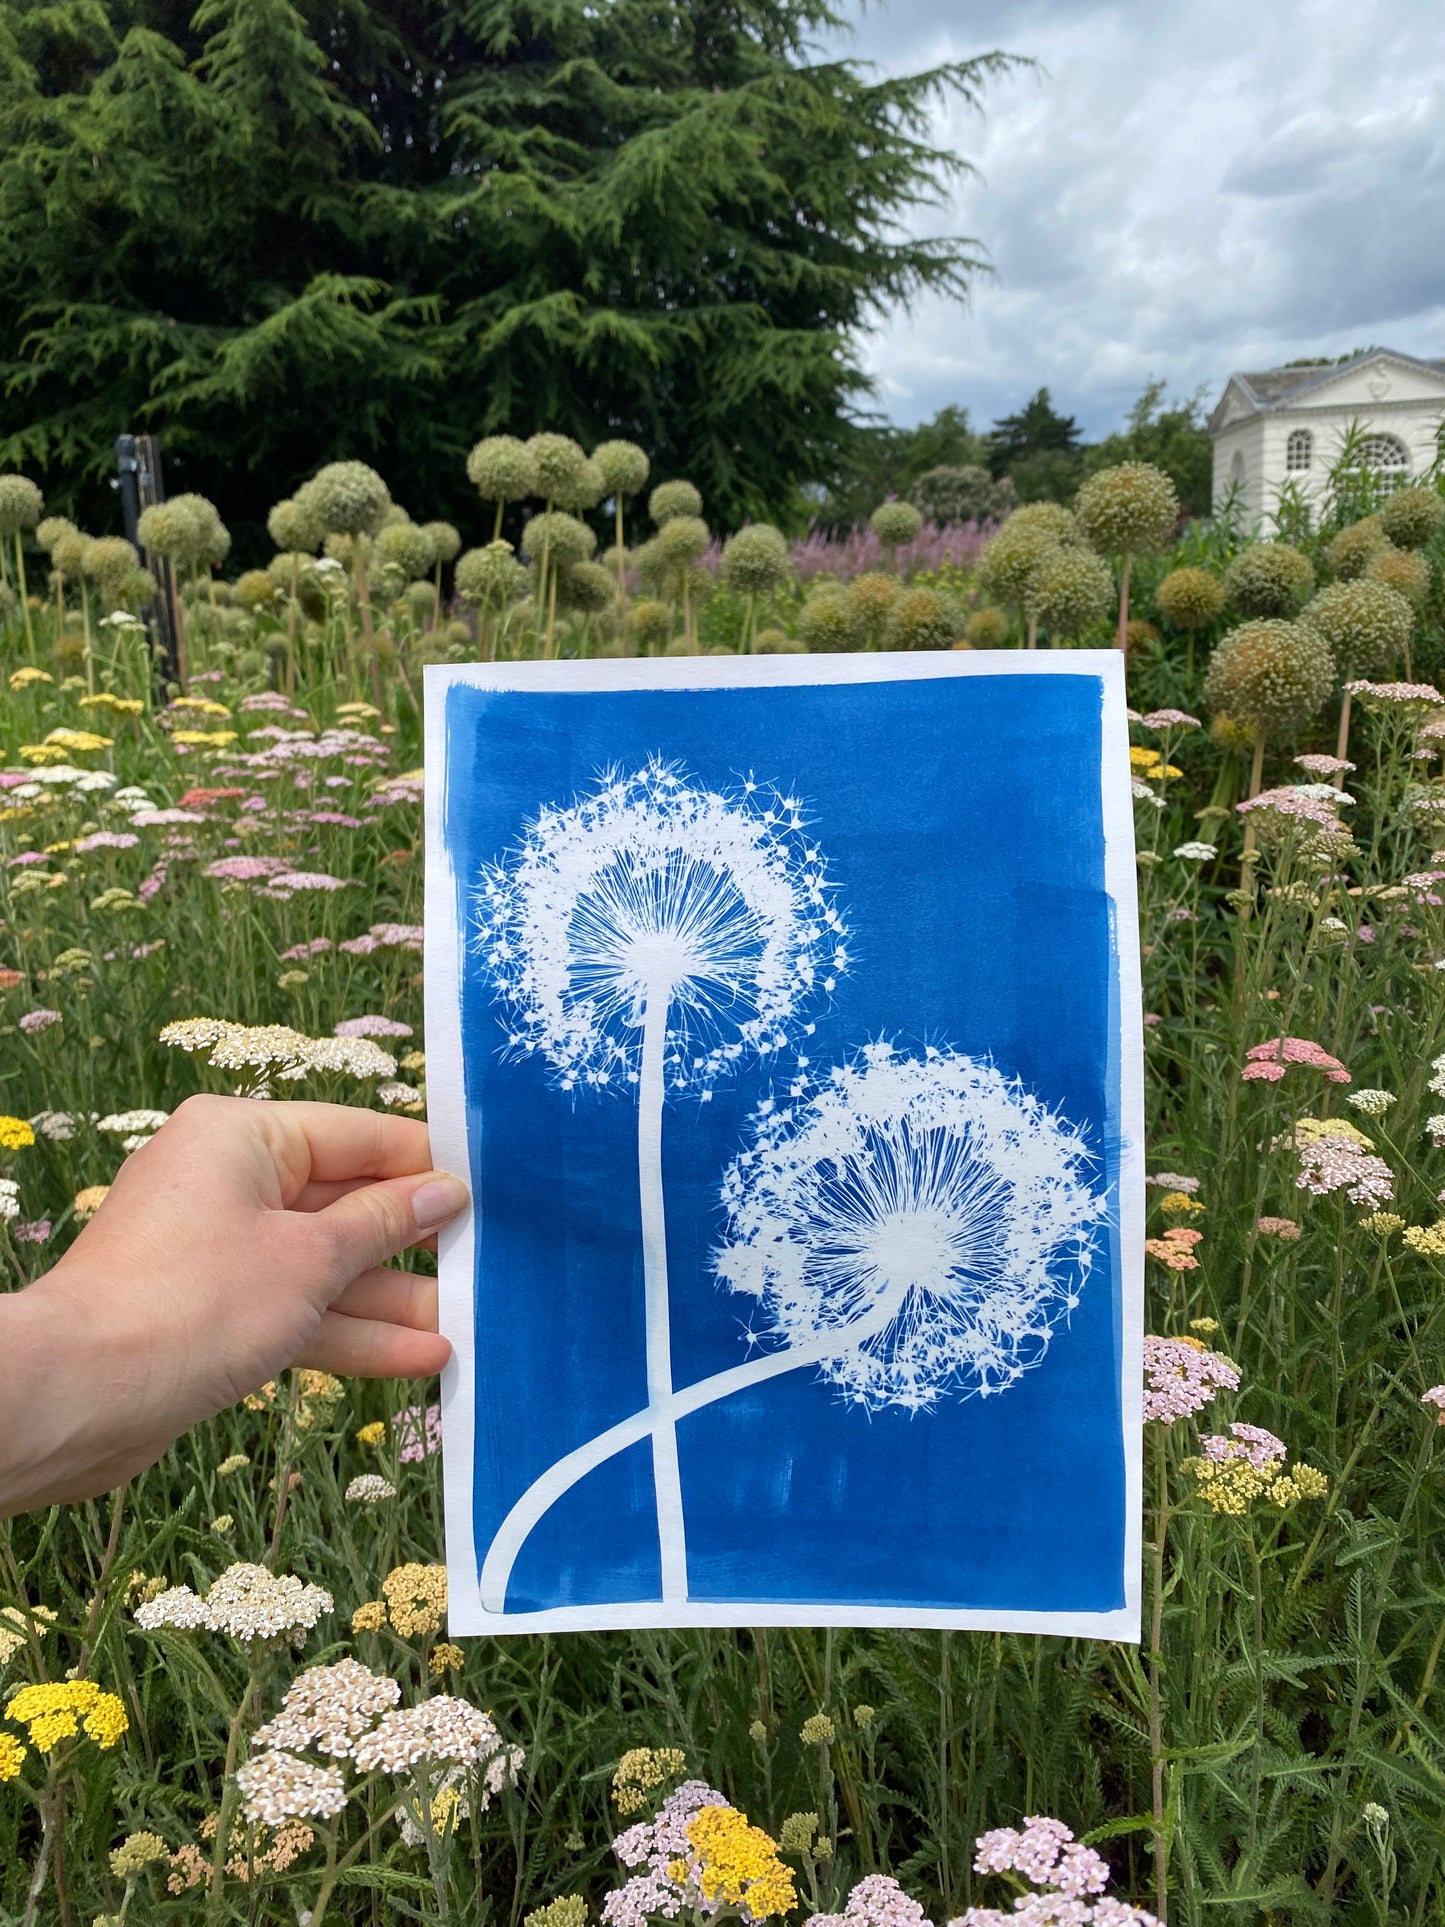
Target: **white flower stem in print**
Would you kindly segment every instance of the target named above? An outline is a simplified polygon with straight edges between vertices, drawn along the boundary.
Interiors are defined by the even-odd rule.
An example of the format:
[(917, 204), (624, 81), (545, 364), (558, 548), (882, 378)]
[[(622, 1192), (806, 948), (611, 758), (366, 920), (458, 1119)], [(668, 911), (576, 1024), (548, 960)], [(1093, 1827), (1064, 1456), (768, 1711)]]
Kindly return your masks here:
[(1078, 1304), (1105, 1204), (1088, 1179), (1092, 1160), (1079, 1132), (1016, 1082), (960, 1052), (932, 1050), (911, 1057), (882, 1042), (868, 1047), (804, 1105), (761, 1108), (754, 1143), (736, 1159), (723, 1184), (729, 1231), (714, 1260), (719, 1280), (759, 1302), (766, 1335), (783, 1340), (781, 1347), (670, 1394), (663, 1414), (655, 1402), (555, 1463), (514, 1505), (490, 1545), (480, 1576), (483, 1606), (501, 1612), (513, 1563), (529, 1534), (558, 1498), (586, 1474), (658, 1427), (780, 1374), (815, 1364), (849, 1402), (871, 1409), (927, 1410), (946, 1394), (991, 1396), (1002, 1392), (1043, 1359), (1054, 1326)]
[(635, 1089), (638, 1103), (638, 1167), (646, 1329), (647, 1434), (651, 1435), (664, 1602), (687, 1597), (686, 1551), (673, 1396), (663, 1156), (663, 1109), (667, 1094), (692, 1092), (707, 1102), (713, 1082), (752, 1055), (768, 1058), (783, 1047), (809, 993), (830, 990), (846, 960), (844, 927), (797, 801), (746, 782), (737, 796), (702, 788), (658, 758), (631, 774), (607, 773), (593, 791), (567, 806), (544, 806), (507, 859), (486, 871), (474, 901), (474, 940), (508, 1013), (510, 1050), (545, 1057), (563, 1090)]

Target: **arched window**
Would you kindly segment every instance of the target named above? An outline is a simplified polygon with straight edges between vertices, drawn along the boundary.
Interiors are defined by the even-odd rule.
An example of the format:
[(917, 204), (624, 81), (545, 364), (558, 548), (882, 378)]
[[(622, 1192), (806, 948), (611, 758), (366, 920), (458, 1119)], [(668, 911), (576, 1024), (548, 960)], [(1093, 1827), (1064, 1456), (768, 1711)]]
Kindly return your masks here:
[(1370, 475), (1380, 496), (1391, 493), (1408, 479), (1409, 467), (1407, 448), (1398, 437), (1387, 433), (1374, 433), (1363, 438), (1358, 446), (1357, 467)]
[(1312, 433), (1307, 429), (1297, 429), (1290, 432), (1286, 446), (1286, 470), (1292, 473), (1308, 471), (1312, 464)]

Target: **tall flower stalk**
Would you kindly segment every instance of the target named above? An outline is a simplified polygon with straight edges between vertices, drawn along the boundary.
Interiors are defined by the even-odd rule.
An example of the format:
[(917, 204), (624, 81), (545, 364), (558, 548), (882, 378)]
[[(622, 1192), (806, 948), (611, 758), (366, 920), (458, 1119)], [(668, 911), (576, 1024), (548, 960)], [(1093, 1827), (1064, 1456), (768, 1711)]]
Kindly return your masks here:
[(844, 928), (820, 852), (811, 842), (798, 801), (747, 783), (739, 796), (699, 788), (675, 767), (655, 758), (633, 774), (607, 773), (592, 793), (565, 807), (547, 807), (531, 822), (515, 852), (487, 872), (474, 898), (474, 942), (510, 1015), (509, 1047), (518, 1054), (542, 1053), (563, 1090), (634, 1089), (638, 1102), (637, 1160), (644, 1283), (648, 1412), (665, 1603), (687, 1597), (686, 1551), (673, 1396), (662, 1112), (668, 1093), (707, 1096), (713, 1083), (751, 1056), (770, 1057), (784, 1046), (806, 1000), (830, 989), (847, 960)]

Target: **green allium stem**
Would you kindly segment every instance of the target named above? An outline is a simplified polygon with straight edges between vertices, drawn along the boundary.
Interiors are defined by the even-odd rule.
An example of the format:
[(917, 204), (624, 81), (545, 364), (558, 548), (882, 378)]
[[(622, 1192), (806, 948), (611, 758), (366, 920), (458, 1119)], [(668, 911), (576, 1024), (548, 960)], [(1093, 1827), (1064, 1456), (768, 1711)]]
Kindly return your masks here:
[(1127, 659), (1127, 637), (1130, 581), (1132, 562), (1132, 556), (1127, 553), (1123, 556), (1120, 583), (1120, 599), (1117, 644)]

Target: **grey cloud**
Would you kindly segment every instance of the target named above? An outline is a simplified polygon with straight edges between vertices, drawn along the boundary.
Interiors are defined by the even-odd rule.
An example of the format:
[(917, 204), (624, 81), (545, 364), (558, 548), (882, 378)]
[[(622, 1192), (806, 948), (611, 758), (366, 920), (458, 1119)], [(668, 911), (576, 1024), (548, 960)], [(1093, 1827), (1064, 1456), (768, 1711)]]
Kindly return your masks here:
[(1219, 388), (1230, 370), (1383, 338), (1412, 353), (1445, 353), (1445, 54), (1445, 19), (1398, 0), (1315, 0), (1278, 14), (1250, 0), (1215, 0), (1204, 31), (1197, 5), (1130, 0), (1098, 5), (1046, 0), (974, 5), (962, 17), (953, 0), (906, 0), (883, 11), (871, 6), (842, 50), (900, 71), (1001, 45), (1038, 57), (1047, 76), (1016, 74), (990, 88), (984, 119), (944, 106), (935, 120), (937, 140), (977, 162), (982, 177), (959, 187), (948, 208), (919, 215), (918, 232), (974, 234), (988, 246), (998, 274), (978, 284), (972, 310), (931, 298), (883, 321), (864, 349), (896, 419), (920, 419), (947, 402), (965, 402), (985, 422), (1044, 384), (1095, 433), (1111, 428), (1151, 374), (1167, 378), (1175, 392)]

